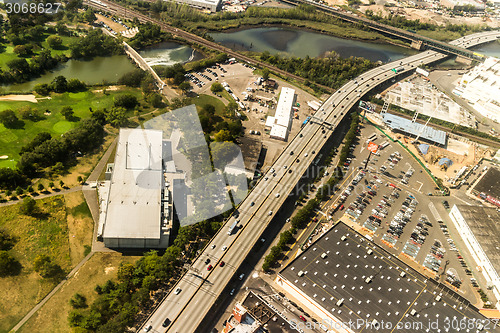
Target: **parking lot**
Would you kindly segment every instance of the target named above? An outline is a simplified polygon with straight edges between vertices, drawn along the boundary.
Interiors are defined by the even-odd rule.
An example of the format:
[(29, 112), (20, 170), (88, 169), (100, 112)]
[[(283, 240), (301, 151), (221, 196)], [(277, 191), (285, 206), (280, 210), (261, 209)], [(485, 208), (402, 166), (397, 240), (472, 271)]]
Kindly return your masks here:
[(322, 211), (334, 221), (341, 220), (354, 227), (368, 238), (420, 271), (431, 277), (436, 276), (440, 282), (445, 282), (473, 303), (477, 302), (476, 295), (471, 287), (477, 285), (471, 278), (471, 270), (460, 254), (449, 234), (444, 219), (448, 220), (445, 205), (449, 205), (445, 197), (428, 196), (435, 191), (435, 185), (431, 178), (405, 149), (396, 143), (389, 142), (386, 147), (371, 155), (367, 148), (370, 137), (377, 137), (371, 141), (380, 144), (387, 141), (382, 133), (370, 125), (366, 125), (361, 130), (360, 137), (357, 144), (351, 146), (351, 152), (343, 170), (348, 175), (343, 185)]

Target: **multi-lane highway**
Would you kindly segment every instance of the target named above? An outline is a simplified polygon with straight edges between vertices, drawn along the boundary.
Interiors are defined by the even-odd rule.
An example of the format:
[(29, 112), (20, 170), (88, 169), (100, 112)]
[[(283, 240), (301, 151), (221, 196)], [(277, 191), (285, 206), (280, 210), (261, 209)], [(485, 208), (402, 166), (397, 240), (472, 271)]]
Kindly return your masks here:
[[(191, 268), (180, 280), (144, 325), (153, 325), (153, 332), (169, 332), (184, 333), (197, 331), (209, 331), (209, 328), (199, 328), (199, 324), (208, 313), (223, 290), (236, 273), (238, 269), (268, 225), (275, 217), (287, 197), (315, 158), (338, 124), (352, 106), (357, 104), (360, 98), (375, 87), (388, 80), (392, 80), (395, 76), (414, 70), (417, 66), (431, 63), (448, 56), (434, 51), (428, 51), (372, 69), (349, 82), (331, 96), (327, 100), (315, 114), (313, 121), (309, 122), (291, 141), (278, 158), (270, 170), (268, 170), (238, 208), (238, 215), (233, 215), (226, 224), (214, 237), (194, 262)], [(454, 41), (455, 45), (468, 47), (500, 38), (500, 32), (488, 32), (469, 36)], [(227, 235), (228, 228), (236, 219), (241, 227), (235, 234)], [(170, 323), (167, 328), (161, 326), (167, 317)], [(397, 73), (392, 70), (397, 67), (404, 67)], [(173, 291), (178, 288), (181, 290), (178, 294)], [(277, 216), (276, 223), (281, 223)], [(212, 264), (211, 270), (207, 269)], [(225, 263), (221, 268), (221, 262)]]

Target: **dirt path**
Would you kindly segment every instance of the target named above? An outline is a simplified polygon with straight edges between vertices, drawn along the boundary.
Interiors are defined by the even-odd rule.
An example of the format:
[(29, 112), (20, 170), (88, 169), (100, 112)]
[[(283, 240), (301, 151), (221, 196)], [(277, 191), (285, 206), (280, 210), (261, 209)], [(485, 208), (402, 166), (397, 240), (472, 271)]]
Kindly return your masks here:
[(10, 95), (0, 96), (0, 101), (26, 101), (34, 103), (36, 103), (38, 102), (35, 96), (35, 95), (30, 94), (32, 95)]

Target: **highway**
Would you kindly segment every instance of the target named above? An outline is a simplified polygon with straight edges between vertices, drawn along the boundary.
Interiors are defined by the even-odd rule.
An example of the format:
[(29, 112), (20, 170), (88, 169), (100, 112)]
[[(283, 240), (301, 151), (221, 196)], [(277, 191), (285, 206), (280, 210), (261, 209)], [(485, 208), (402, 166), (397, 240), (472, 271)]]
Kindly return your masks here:
[[(270, 170), (268, 170), (238, 208), (239, 216), (233, 215), (219, 231), (193, 263), (191, 268), (178, 282), (145, 324), (154, 326), (152, 332), (174, 332), (178, 333), (195, 332), (203, 319), (207, 315), (217, 299), (236, 272), (255, 244), (262, 236), (263, 231), (274, 218), (286, 199), (349, 109), (358, 103), (360, 98), (375, 87), (403, 73), (415, 70), (416, 66), (428, 64), (448, 56), (431, 50), (374, 68), (349, 82), (328, 98), (309, 123), (293, 138), (278, 158)], [(470, 47), (474, 44), (500, 38), (500, 32), (485, 32), (457, 40), (455, 45)], [(228, 228), (236, 219), (241, 227), (235, 234), (227, 235)], [(162, 324), (167, 317), (170, 322), (168, 328), (163, 328)], [(392, 68), (405, 67), (399, 73), (395, 73)], [(211, 270), (207, 270), (206, 259), (210, 259)], [(172, 292), (177, 288), (182, 289), (179, 294)], [(220, 267), (222, 260), (226, 265)], [(209, 331), (208, 327), (204, 329), (199, 331)], [(223, 246), (228, 247), (224, 252)]]

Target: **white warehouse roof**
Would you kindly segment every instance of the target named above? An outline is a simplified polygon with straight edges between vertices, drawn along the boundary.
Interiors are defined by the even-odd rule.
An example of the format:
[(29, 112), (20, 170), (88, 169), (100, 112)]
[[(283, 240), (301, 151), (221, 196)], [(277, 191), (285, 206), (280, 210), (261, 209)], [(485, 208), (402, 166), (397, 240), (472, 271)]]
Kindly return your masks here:
[(281, 91), (280, 95), (275, 114), (275, 123), (279, 125), (284, 126), (288, 128), (291, 120), (291, 115), (293, 103), (294, 102), (295, 90), (287, 87), (283, 87)]
[(162, 170), (162, 131), (156, 130), (130, 129), (120, 129), (108, 201), (107, 215), (104, 227), (103, 236), (104, 240), (109, 239), (129, 239), (146, 240), (150, 244), (160, 241)]

